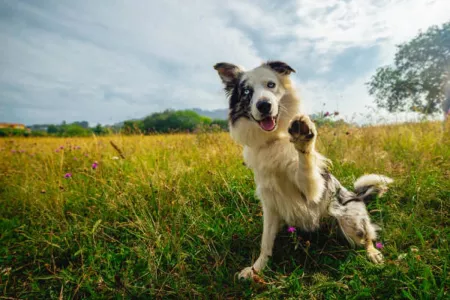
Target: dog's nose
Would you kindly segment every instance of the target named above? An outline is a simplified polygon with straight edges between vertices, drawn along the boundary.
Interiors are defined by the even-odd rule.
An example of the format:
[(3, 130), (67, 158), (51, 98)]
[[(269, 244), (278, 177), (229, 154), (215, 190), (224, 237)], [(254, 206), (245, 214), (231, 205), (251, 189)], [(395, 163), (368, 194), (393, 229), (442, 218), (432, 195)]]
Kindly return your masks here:
[(257, 102), (256, 106), (260, 113), (265, 114), (266, 114), (270, 113), (271, 109), (271, 103), (267, 100), (261, 100)]

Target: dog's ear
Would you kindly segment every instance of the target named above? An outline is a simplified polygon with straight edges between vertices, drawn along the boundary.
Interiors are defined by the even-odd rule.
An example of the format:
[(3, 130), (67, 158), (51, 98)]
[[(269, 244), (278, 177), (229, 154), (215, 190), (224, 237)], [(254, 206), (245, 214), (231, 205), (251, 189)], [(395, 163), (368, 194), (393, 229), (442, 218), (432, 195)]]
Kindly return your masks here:
[(265, 65), (273, 70), (278, 73), (282, 75), (288, 75), (292, 73), (290, 72), (294, 72), (295, 74), (295, 70), (287, 64), (285, 62), (279, 61), (269, 61), (264, 64)]
[(233, 64), (221, 62), (214, 65), (214, 68), (218, 73), (222, 81), (226, 86), (231, 84), (235, 82), (235, 81), (239, 76), (239, 74), (243, 72), (241, 68)]

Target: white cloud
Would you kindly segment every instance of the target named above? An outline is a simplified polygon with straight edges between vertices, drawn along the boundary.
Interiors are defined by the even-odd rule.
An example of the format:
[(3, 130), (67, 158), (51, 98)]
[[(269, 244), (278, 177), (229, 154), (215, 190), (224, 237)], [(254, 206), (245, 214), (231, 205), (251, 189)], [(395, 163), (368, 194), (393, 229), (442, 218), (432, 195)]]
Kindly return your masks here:
[[(228, 60), (247, 65), (255, 65), (261, 61), (253, 48), (251, 40), (238, 30), (227, 26), (227, 21), (214, 6), (207, 1), (186, 5), (182, 2), (166, 2), (155, 5), (142, 0), (133, 5), (106, 5), (102, 2), (67, 3), (54, 3), (53, 11), (23, 3), (10, 4), (25, 16), (21, 22), (1, 21), (1, 39), (7, 41), (0, 63), (3, 70), (0, 74), (0, 82), (16, 89), (8, 92), (3, 89), (0, 100), (17, 112), (34, 107), (50, 110), (61, 109), (62, 114), (55, 115), (47, 114), (50, 119), (42, 120), (27, 116), (20, 118), (40, 122), (60, 121), (59, 117), (74, 121), (81, 116), (92, 122), (96, 121), (109, 122), (112, 117), (117, 122), (138, 111), (143, 115), (166, 108), (184, 108), (196, 106), (212, 109), (227, 106), (223, 93), (219, 95), (215, 92), (222, 87), (213, 66), (217, 61)], [(45, 26), (30, 26), (42, 22)], [(110, 99), (105, 99), (105, 94), (111, 94)], [(5, 112), (0, 117), (8, 117)]]
[[(28, 123), (70, 121), (84, 119), (93, 122), (113, 123), (131, 117), (139, 117), (161, 109), (198, 107), (209, 109), (221, 108), (227, 105), (221, 84), (212, 66), (218, 61), (228, 61), (250, 68), (267, 59), (283, 59), (299, 71), (294, 75), (308, 111), (313, 112), (322, 108), (322, 101), (332, 110), (339, 109), (343, 114), (364, 113), (367, 105), (373, 103), (364, 84), (377, 66), (388, 63), (392, 60), (396, 44), (410, 39), (421, 29), (447, 21), (450, 2), (446, 0), (429, 1), (425, 0), (359, 0), (339, 1), (329, 0), (267, 1), (217, 1), (201, 0), (187, 3), (182, 1), (154, 1), (138, 0), (131, 2), (46, 0), (41, 2), (13, 1), (0, 3), (0, 9), (5, 12), (0, 20), (0, 39), (5, 46), (0, 49), (0, 120), (5, 121), (22, 121)], [(339, 57), (351, 49), (357, 51), (376, 46), (378, 50), (371, 58), (366, 52), (352, 58), (352, 67), (345, 68), (346, 62)], [(336, 61), (344, 66), (336, 67)]]

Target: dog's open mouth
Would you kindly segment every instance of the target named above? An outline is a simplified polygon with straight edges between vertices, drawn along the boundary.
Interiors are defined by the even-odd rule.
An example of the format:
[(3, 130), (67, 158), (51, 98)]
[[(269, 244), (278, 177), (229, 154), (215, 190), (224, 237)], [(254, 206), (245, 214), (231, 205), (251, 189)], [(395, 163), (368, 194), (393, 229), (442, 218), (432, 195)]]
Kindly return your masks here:
[(277, 116), (273, 117), (271, 116), (269, 116), (257, 122), (263, 130), (267, 131), (271, 131), (275, 129), (277, 122)]

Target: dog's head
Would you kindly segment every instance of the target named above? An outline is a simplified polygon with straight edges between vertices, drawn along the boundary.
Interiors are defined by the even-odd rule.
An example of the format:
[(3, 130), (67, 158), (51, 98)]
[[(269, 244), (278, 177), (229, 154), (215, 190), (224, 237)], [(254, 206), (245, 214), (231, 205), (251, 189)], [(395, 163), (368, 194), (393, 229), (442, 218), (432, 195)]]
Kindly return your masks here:
[(244, 71), (241, 67), (228, 63), (217, 63), (214, 68), (218, 73), (224, 86), (226, 94), (229, 98), (229, 121), (231, 130), (237, 131), (239, 126), (246, 131), (250, 130), (255, 134), (263, 132), (267, 134), (274, 133), (278, 130), (284, 130), (290, 116), (297, 111), (294, 106), (298, 104), (295, 97), (292, 94), (291, 82), (289, 76), (295, 70), (284, 62), (278, 61), (269, 61), (249, 71)]

